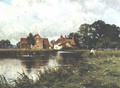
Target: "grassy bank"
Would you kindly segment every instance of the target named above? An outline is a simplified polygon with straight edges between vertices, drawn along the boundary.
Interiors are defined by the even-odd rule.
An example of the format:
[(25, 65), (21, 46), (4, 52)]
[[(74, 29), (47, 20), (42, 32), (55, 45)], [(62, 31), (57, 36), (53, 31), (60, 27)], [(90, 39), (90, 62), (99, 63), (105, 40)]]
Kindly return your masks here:
[[(120, 57), (120, 50), (95, 50), (96, 54), (94, 57), (98, 58), (109, 57)], [(79, 53), (78, 52), (80, 53), (82, 57), (87, 58), (89, 56), (90, 50), (76, 50), (75, 52)]]
[[(84, 53), (85, 57), (87, 58), (82, 58), (75, 64), (70, 65), (72, 66), (66, 67), (60, 67), (58, 70), (50, 69), (44, 72), (46, 73), (42, 74), (38, 74), (38, 78), (35, 82), (34, 80), (29, 78), (24, 72), (16, 79), (11, 81), (11, 84), (8, 83), (4, 77), (5, 76), (0, 76), (0, 88), (120, 88), (120, 58), (118, 54), (119, 54), (119, 51), (113, 51), (109, 52), (105, 51), (98, 51), (96, 52), (97, 56), (90, 58), (86, 57), (88, 54), (89, 53)], [(111, 52), (113, 53), (111, 56)], [(84, 51), (87, 52), (89, 51)]]

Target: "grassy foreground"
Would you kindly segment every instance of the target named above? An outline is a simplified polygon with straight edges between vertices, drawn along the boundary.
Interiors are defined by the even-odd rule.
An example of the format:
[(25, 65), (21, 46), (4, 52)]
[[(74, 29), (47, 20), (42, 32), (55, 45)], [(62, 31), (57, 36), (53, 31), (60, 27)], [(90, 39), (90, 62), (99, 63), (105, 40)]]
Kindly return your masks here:
[[(29, 79), (27, 75), (23, 72), (18, 78), (12, 81), (13, 82), (9, 84), (4, 77), (5, 76), (0, 76), (0, 88), (120, 88), (120, 59), (119, 55), (110, 54), (110, 56), (107, 52), (103, 51), (99, 51), (98, 53), (97, 51), (97, 57), (89, 58), (88, 57), (80, 59), (77, 63), (72, 65), (68, 67), (60, 67), (58, 70), (50, 69), (44, 72), (46, 73), (42, 74), (38, 74), (38, 79), (35, 81), (32, 80), (34, 79)], [(118, 51), (113, 51), (111, 52), (115, 53)], [(102, 57), (101, 55), (102, 53)]]

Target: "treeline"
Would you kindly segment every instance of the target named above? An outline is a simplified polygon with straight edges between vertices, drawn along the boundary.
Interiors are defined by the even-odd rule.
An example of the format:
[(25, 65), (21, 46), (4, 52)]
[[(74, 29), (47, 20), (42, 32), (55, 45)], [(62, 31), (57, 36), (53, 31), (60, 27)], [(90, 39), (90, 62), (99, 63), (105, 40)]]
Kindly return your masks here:
[(0, 48), (13, 48), (13, 46), (10, 41), (11, 40), (6, 39), (8, 40), (3, 40), (5, 39), (1, 40), (0, 41)]
[(112, 24), (107, 24), (103, 21), (102, 20), (98, 20), (91, 24), (87, 24), (87, 23), (80, 25), (80, 26), (79, 30), (75, 33), (70, 33), (68, 36), (69, 38), (74, 37), (76, 45), (80, 48), (84, 48), (88, 49), (92, 48), (103, 49), (120, 49), (120, 27), (117, 26), (113, 24), (111, 25)]

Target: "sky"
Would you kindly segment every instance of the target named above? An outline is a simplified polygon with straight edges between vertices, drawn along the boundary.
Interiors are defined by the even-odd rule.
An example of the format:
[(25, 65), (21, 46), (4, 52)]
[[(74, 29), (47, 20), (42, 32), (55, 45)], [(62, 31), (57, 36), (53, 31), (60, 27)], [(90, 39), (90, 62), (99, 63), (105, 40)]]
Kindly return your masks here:
[(58, 38), (61, 35), (67, 35), (72, 32), (75, 32), (79, 30), (80, 25), (85, 23), (92, 24), (94, 21), (101, 20), (105, 21), (105, 23), (114, 24), (118, 26), (120, 26), (120, 0), (0, 0), (0, 40), (4, 39), (8, 39), (10, 40), (12, 44), (16, 44), (20, 39), (21, 38), (26, 38), (30, 32), (34, 34), (40, 34), (41, 37), (49, 38), (49, 40)]

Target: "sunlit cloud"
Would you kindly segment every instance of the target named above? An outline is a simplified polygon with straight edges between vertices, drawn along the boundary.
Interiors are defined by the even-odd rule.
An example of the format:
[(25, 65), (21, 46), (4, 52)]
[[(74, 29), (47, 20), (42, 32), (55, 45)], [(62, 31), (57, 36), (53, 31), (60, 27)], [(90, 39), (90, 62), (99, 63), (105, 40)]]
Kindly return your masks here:
[(120, 13), (120, 9), (119, 4), (120, 6), (120, 1), (118, 0), (1, 0), (0, 3), (0, 29), (1, 33), (0, 35), (0, 39), (7, 39), (11, 40), (12, 43), (15, 44), (18, 42), (21, 37), (25, 37), (31, 32), (34, 34), (38, 33), (39, 34), (43, 37), (47, 37), (50, 39), (55, 38), (61, 35), (67, 35), (71, 32), (74, 32), (78, 30), (81, 24), (86, 23), (92, 23), (96, 20), (100, 20), (99, 19), (103, 20), (108, 23), (113, 24), (117, 24), (115, 25), (120, 26), (120, 21), (119, 23), (120, 17), (119, 19)]

